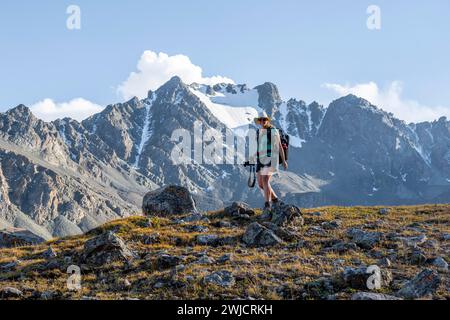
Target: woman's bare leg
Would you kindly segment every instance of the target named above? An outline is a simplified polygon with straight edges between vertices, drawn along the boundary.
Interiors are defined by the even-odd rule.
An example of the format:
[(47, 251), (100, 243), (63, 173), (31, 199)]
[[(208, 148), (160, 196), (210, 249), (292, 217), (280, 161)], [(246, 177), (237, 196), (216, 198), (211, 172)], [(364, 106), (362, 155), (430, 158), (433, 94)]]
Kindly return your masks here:
[(264, 191), (264, 196), (266, 203), (269, 202), (270, 204), (271, 200), (271, 196), (272, 192), (269, 181), (270, 179), (270, 175), (264, 175), (262, 176), (263, 181)]
[(257, 179), (258, 185), (264, 197), (264, 188), (263, 177), (258, 171), (257, 175)]

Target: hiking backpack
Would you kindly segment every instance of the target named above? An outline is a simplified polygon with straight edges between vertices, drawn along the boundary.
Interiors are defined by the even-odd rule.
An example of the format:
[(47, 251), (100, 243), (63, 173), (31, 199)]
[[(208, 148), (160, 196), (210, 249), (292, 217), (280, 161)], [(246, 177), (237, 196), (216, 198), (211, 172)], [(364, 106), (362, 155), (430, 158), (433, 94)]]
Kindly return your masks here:
[[(283, 130), (278, 128), (273, 128), (277, 130), (278, 130), (280, 138), (281, 146), (284, 152), (286, 162), (288, 161), (289, 145), (290, 138), (288, 134), (286, 134)], [(259, 146), (259, 128), (257, 131), (257, 142)], [(280, 153), (279, 158), (279, 163), (283, 163), (283, 160)]]

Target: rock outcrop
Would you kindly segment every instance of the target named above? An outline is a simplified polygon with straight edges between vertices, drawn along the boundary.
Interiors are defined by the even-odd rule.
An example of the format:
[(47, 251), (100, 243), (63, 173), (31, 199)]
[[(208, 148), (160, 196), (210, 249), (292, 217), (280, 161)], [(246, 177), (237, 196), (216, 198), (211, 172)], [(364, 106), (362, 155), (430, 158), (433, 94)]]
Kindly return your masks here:
[(0, 230), (0, 247), (14, 247), (32, 245), (38, 244), (47, 241), (41, 237), (36, 235), (29, 231), (24, 229), (11, 228), (4, 230)]
[(95, 265), (101, 265), (115, 261), (125, 261), (123, 262), (131, 261), (136, 258), (136, 254), (128, 248), (123, 239), (111, 232), (106, 232), (89, 240), (85, 243), (81, 259), (82, 262)]

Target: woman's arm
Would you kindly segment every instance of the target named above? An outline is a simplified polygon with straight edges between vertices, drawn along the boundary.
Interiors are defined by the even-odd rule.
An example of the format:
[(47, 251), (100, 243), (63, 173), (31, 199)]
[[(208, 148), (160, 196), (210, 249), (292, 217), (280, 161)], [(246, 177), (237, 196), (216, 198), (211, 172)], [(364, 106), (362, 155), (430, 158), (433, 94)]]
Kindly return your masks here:
[(286, 160), (286, 156), (282, 145), (280, 136), (278, 130), (276, 136), (276, 137), (278, 145), (279, 152), (282, 160), (282, 164), (285, 169), (286, 171), (288, 167), (288, 165)]

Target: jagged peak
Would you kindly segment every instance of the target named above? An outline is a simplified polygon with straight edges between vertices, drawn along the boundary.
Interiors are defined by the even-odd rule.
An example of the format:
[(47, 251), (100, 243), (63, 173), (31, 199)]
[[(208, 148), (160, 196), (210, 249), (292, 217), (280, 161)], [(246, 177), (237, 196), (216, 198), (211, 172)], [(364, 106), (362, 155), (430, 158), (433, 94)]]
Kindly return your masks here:
[(19, 104), (19, 105), (7, 111), (6, 114), (15, 118), (23, 119), (27, 119), (29, 118), (34, 119), (38, 119), (39, 118), (35, 117), (30, 108), (26, 106), (23, 104)]

